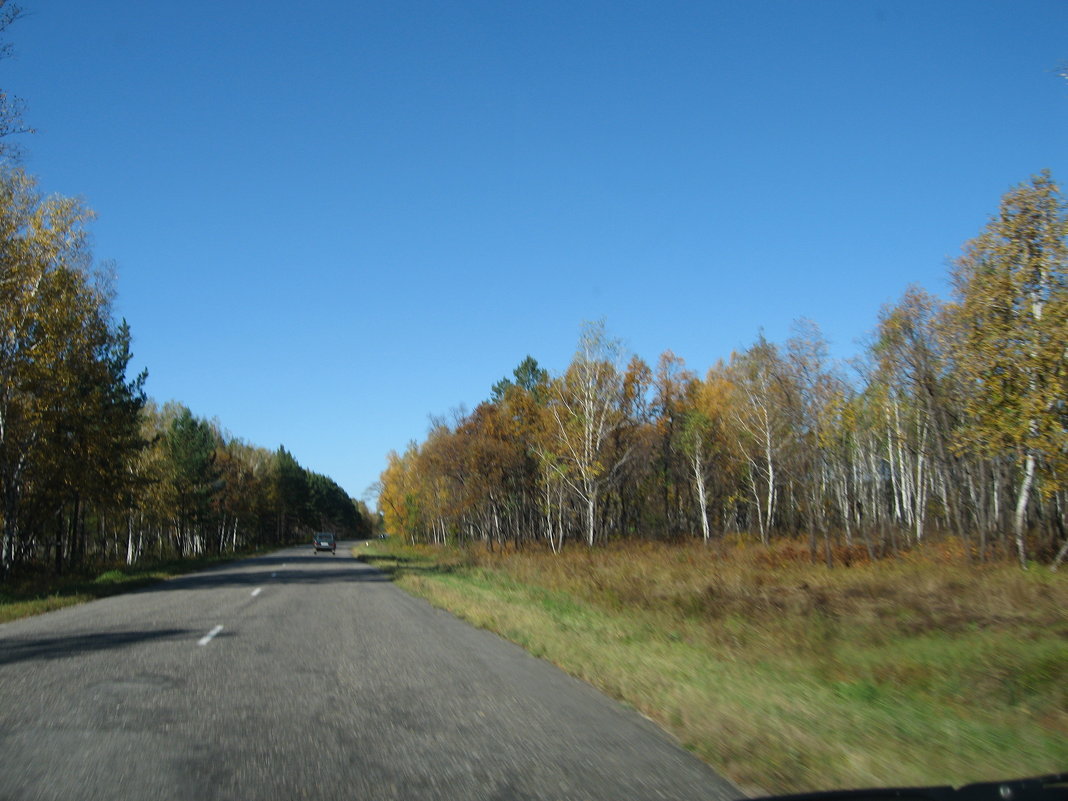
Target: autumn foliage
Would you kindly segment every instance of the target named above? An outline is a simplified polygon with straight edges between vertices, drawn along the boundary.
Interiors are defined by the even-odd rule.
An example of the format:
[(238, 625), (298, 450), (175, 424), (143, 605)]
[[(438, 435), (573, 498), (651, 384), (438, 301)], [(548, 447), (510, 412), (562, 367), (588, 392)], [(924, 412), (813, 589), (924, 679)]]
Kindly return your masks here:
[(628, 359), (600, 322), (584, 326), (574, 359), (561, 375), (549, 375), (530, 356), (470, 414), (436, 423), (425, 440), (389, 457), (379, 501), (388, 530), (416, 542), (482, 543), (488, 547), (544, 545), (556, 552), (571, 543), (698, 538), (707, 543), (739, 537), (759, 540), (765, 547), (783, 539), (800, 540), (806, 559), (841, 565), (874, 560), (950, 534), (977, 560), (1012, 551), (1024, 566), (1031, 558), (1058, 564), (1068, 550), (1065, 510), (1068, 505), (1068, 228), (1063, 197), (1047, 173), (1007, 192), (998, 214), (965, 249), (953, 268), (954, 296), (948, 303), (914, 286), (880, 314), (871, 343), (849, 371), (832, 359), (816, 324), (801, 320), (787, 343), (772, 343), (763, 337), (698, 376), (669, 350), (652, 367), (636, 355)]

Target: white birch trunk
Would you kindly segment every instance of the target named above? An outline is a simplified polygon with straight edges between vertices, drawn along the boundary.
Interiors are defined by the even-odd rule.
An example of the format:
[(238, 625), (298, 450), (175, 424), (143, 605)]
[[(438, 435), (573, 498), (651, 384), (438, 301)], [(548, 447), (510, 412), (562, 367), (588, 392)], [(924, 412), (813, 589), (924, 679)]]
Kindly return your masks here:
[(700, 454), (701, 450), (700, 438), (698, 436), (696, 439), (692, 462), (696, 487), (698, 498), (698, 503), (702, 526), (703, 542), (707, 545), (710, 539), (710, 530), (707, 511), (705, 485), (703, 473), (703, 467)]
[(1033, 452), (1028, 452), (1025, 461), (1025, 472), (1018, 495), (1014, 518), (1014, 535), (1021, 567), (1026, 570), (1026, 548), (1024, 538), (1024, 526), (1027, 507), (1035, 470), (1035, 458)]
[(134, 552), (133, 529), (133, 525), (132, 514), (128, 514), (128, 535), (126, 559), (126, 565), (132, 565), (135, 560)]

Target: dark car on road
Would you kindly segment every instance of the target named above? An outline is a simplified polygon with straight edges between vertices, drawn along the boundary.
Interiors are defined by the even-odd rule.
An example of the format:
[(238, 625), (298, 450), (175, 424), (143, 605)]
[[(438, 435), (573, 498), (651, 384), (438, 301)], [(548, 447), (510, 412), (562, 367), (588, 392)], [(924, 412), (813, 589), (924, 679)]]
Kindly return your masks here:
[(316, 533), (313, 539), (313, 547), (316, 554), (320, 551), (329, 551), (333, 554), (336, 554), (336, 539), (334, 534), (326, 532)]

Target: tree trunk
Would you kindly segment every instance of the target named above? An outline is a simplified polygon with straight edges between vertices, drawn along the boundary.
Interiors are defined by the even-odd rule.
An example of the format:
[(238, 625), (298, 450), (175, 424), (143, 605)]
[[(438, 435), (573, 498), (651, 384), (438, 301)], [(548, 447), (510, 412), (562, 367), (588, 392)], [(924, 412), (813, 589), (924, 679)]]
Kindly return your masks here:
[(772, 524), (775, 496), (775, 473), (772, 452), (770, 426), (770, 422), (766, 428), (765, 452), (768, 468), (768, 484), (766, 501), (765, 526), (762, 531), (763, 544), (769, 545), (768, 533)]
[(587, 540), (588, 545), (592, 547), (594, 545), (595, 533), (596, 497), (596, 493), (592, 490), (588, 490), (588, 494), (586, 500), (586, 518)]
[(710, 539), (710, 531), (707, 512), (705, 484), (700, 456), (700, 440), (698, 439), (696, 443), (692, 462), (698, 498), (698, 505), (702, 527), (703, 541), (707, 545)]
[(1019, 492), (1014, 517), (1014, 534), (1021, 568), (1027, 569), (1026, 550), (1024, 538), (1024, 526), (1027, 507), (1035, 470), (1035, 458), (1033, 452), (1028, 452), (1025, 461), (1024, 477)]

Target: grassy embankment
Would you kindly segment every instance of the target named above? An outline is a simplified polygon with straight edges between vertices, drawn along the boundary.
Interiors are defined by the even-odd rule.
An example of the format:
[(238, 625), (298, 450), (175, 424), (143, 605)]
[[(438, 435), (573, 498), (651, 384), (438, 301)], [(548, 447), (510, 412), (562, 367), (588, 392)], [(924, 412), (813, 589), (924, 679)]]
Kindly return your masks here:
[(1068, 770), (1068, 575), (1001, 565), (975, 565), (946, 545), (885, 562), (829, 570), (809, 564), (804, 549), (785, 545), (770, 551), (750, 546), (633, 545), (594, 550), (573, 547), (559, 556), (541, 552), (497, 553), (413, 548), (388, 539), (355, 550), (362, 558), (391, 573), (399, 585), (478, 625), (495, 631), (654, 718), (696, 754), (751, 793), (881, 785), (956, 784)]
[(124, 564), (83, 571), (57, 577), (46, 571), (25, 573), (0, 583), (0, 623), (34, 615), (137, 589), (176, 576), (204, 569), (213, 565), (242, 558), (258, 551), (250, 551), (233, 554), (145, 562), (130, 566)]

